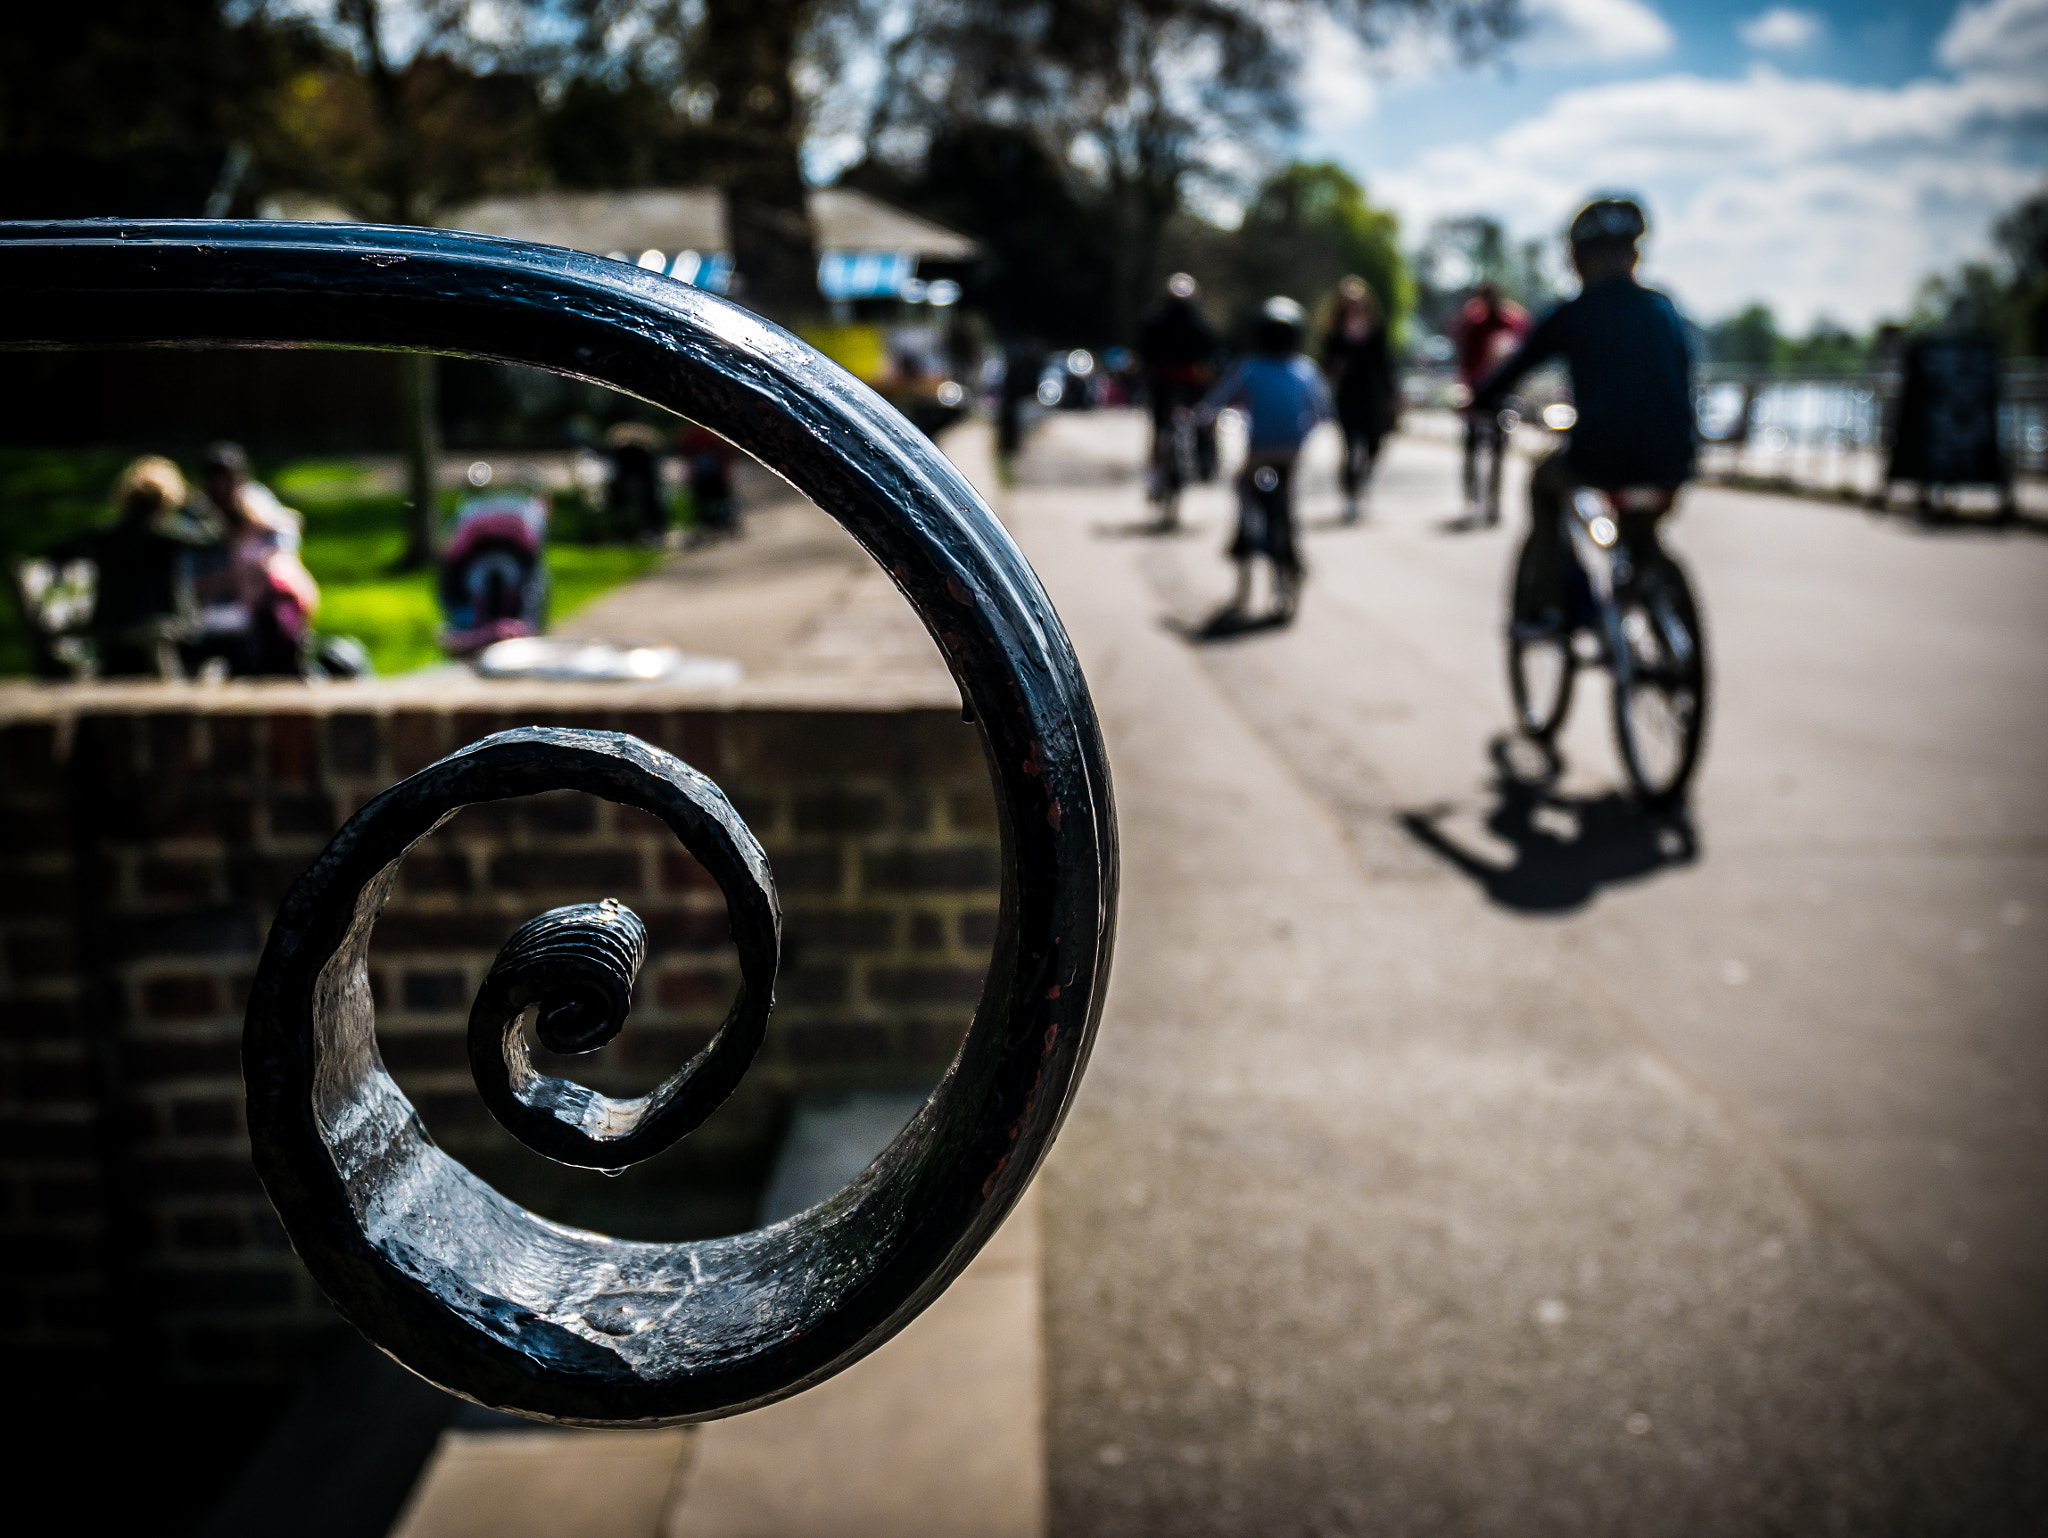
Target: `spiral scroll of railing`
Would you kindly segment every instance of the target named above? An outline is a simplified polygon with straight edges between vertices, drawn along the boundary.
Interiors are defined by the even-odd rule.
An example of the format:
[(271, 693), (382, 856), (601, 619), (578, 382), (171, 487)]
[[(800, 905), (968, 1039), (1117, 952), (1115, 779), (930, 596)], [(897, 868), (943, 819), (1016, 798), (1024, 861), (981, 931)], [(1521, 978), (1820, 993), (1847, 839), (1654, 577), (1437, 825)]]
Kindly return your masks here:
[(1101, 735), (1073, 651), (1038, 582), (1000, 522), (936, 449), (876, 396), (798, 339), (713, 296), (625, 264), (485, 237), (371, 227), (203, 221), (0, 224), (0, 348), (315, 345), (430, 351), (556, 370), (624, 391), (710, 426), (837, 518), (890, 574), (937, 642), (985, 745), (1004, 834), (1004, 899), (982, 998), (962, 1049), (924, 1108), (865, 1172), (828, 1201), (768, 1228), (720, 1239), (669, 1244), (624, 1241), (547, 1221), (506, 1198), (436, 1146), (379, 1057), (367, 959), (371, 932), (407, 851), (463, 806), (573, 788), (659, 817), (722, 888), (742, 980), (731, 1011), (709, 1044), (648, 1095), (618, 1100), (538, 1070), (522, 1022), (553, 1052), (592, 1051), (630, 1027), (629, 1004), (647, 933), (632, 911), (611, 899), (537, 914), (508, 939), (475, 996), (467, 1044), (478, 1091), (493, 1115), (530, 1148), (568, 1165), (617, 1172), (686, 1137), (733, 1091), (756, 1053), (772, 1008), (781, 918), (762, 848), (712, 781), (674, 757), (620, 733), (523, 728), (483, 739), (387, 789), (351, 818), (280, 905), (252, 988), (242, 1049), (253, 1159), (297, 1252), (338, 1310), (387, 1353), (447, 1390), (528, 1417), (578, 1425), (654, 1425), (724, 1416), (790, 1395), (842, 1369), (899, 1331), (965, 1267), (1021, 1195), (1059, 1127), (1085, 1064), (1101, 1006), (1114, 925), (1117, 844)]

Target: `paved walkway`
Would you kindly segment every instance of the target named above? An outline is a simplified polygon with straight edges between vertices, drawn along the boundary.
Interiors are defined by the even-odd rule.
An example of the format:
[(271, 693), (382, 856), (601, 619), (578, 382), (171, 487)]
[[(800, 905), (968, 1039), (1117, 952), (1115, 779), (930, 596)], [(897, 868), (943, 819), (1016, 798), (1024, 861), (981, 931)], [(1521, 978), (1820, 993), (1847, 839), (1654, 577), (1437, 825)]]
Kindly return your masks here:
[[(1675, 537), (1702, 582), (1718, 672), (1709, 754), (1689, 825), (1645, 824), (1619, 797), (1600, 684), (1583, 691), (1554, 785), (1505, 744), (1496, 613), (1512, 532), (1468, 530), (1453, 517), (1449, 450), (1416, 437), (1395, 441), (1365, 527), (1335, 528), (1327, 464), (1312, 466), (1303, 490), (1313, 577), (1296, 626), (1214, 645), (1186, 638), (1224, 593), (1222, 492), (1194, 494), (1185, 538), (1141, 535), (1133, 416), (1051, 414), (1008, 491), (996, 493), (978, 430), (948, 440), (1025, 546), (1077, 641), (1111, 744), (1126, 865), (1116, 970), (1099, 1050), (1043, 1179), (1045, 1485), (1053, 1534), (2038, 1533), (2048, 1528), (2048, 1084), (2048, 608), (2048, 542), (2025, 534), (1925, 534), (1841, 508), (1706, 490), (1692, 493)], [(1032, 1258), (1011, 1247), (984, 1262), (996, 1308), (960, 1335), (966, 1283), (876, 1358), (810, 1396), (643, 1453), (615, 1484), (642, 1505), (610, 1532), (1030, 1531), (1038, 1522), (1036, 1453), (982, 1466), (948, 1434), (1037, 1412)], [(810, 513), (792, 513), (690, 607), (663, 604), (727, 653), (773, 632), (758, 679), (847, 665), (872, 647), (930, 688), (928, 648), (891, 592)], [(483, 1448), (447, 1475), (495, 1483)], [(613, 620), (656, 593), (621, 593)]]
[(1046, 1177), (1050, 1474), (1054, 1533), (2039, 1532), (2048, 1516), (2043, 1420), (2044, 964), (2044, 544), (1924, 539), (1815, 505), (1701, 492), (1677, 541), (1695, 554), (1718, 649), (1721, 696), (1693, 840), (1640, 824), (1616, 798), (1598, 687), (1587, 690), (1566, 747), (1574, 768), (1552, 794), (1534, 795), (1486, 755), (1506, 713), (1495, 641), (1507, 535), (1457, 533), (1446, 449), (1397, 441), (1366, 529), (1332, 530), (1326, 478), (1306, 478), (1312, 581), (1296, 628), (1211, 647), (1181, 637), (1223, 594), (1221, 493), (1195, 498), (1193, 538), (1132, 538), (1139, 494), (1107, 467), (1135, 462), (1142, 434), (1129, 418), (1053, 416), (1000, 504), (1077, 638), (1111, 744), (1127, 862), (1116, 975), (1100, 1047)]

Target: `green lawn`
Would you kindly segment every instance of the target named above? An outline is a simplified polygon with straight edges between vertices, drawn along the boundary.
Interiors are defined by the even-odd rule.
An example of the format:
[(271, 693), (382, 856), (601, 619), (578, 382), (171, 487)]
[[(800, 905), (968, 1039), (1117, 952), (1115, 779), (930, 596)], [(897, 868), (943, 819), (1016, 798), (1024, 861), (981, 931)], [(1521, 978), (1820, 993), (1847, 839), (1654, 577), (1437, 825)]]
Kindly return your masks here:
[[(443, 657), (435, 639), (441, 623), (430, 571), (390, 574), (404, 546), (404, 499), (373, 493), (362, 470), (344, 461), (304, 461), (258, 468), (260, 477), (305, 517), (304, 560), (322, 588), (321, 632), (354, 635), (367, 646), (380, 673), (402, 672), (438, 661)], [(0, 449), (0, 556), (14, 560), (106, 519), (106, 492), (132, 455), (127, 452)], [(605, 591), (650, 570), (662, 553), (629, 547), (556, 542), (548, 548), (555, 617), (561, 618)], [(9, 600), (0, 639), (0, 673), (21, 674), (27, 668), (27, 650)], [(555, 496), (554, 539), (565, 542), (582, 532), (589, 514), (578, 494), (572, 490)], [(445, 493), (444, 514), (456, 499)]]

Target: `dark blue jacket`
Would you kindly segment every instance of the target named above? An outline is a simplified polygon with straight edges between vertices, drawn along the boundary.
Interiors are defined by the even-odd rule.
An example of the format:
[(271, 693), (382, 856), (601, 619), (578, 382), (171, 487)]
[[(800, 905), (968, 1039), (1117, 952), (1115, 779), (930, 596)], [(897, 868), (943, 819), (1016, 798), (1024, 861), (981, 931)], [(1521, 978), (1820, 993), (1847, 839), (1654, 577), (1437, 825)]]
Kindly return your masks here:
[(1600, 283), (1553, 310), (1475, 391), (1473, 406), (1492, 410), (1523, 376), (1556, 356), (1564, 359), (1570, 371), (1577, 417), (1567, 448), (1567, 463), (1577, 477), (1591, 486), (1675, 486), (1690, 478), (1694, 467), (1695, 427), (1692, 399), (1692, 361), (1685, 327), (1669, 298), (1625, 276)]

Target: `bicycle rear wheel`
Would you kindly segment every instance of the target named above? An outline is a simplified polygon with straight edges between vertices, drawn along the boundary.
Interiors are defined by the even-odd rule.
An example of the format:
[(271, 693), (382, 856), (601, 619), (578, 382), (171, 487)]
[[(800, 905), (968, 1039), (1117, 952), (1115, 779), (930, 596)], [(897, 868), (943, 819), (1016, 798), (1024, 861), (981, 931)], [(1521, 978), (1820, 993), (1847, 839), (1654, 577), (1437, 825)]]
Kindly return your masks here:
[(1159, 508), (1159, 524), (1163, 529), (1177, 528), (1180, 495), (1187, 478), (1179, 441), (1181, 435), (1171, 425), (1155, 429), (1153, 453), (1153, 499)]
[(1626, 774), (1639, 802), (1650, 807), (1669, 806), (1682, 800), (1698, 762), (1707, 719), (1708, 677), (1705, 643), (1696, 602), (1684, 570), (1668, 556), (1644, 569), (1617, 602), (1613, 704), (1617, 744)]
[(1539, 637), (1520, 634), (1513, 618), (1517, 606), (1512, 597), (1525, 591), (1528, 585), (1527, 569), (1531, 561), (1530, 544), (1526, 539), (1518, 558), (1510, 605), (1511, 617), (1507, 643), (1509, 680), (1519, 728), (1530, 739), (1548, 744), (1562, 725), (1570, 707), (1577, 667), (1569, 625), (1555, 634)]

